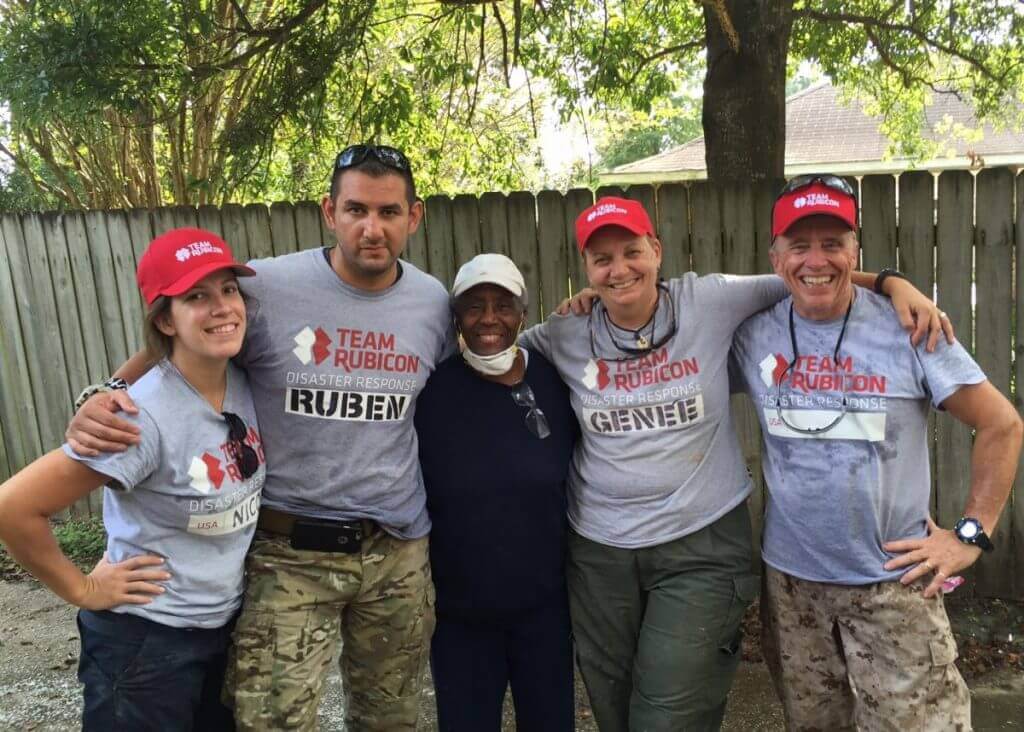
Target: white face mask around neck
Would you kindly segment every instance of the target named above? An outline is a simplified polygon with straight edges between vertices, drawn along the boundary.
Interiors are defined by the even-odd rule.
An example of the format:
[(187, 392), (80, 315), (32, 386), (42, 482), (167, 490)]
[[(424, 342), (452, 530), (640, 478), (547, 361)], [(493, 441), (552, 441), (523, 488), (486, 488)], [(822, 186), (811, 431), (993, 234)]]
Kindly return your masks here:
[(463, 359), (469, 366), (483, 375), (492, 376), (498, 376), (506, 374), (513, 368), (519, 349), (514, 342), (511, 346), (495, 354), (484, 356), (479, 355), (471, 351), (467, 346), (462, 352)]

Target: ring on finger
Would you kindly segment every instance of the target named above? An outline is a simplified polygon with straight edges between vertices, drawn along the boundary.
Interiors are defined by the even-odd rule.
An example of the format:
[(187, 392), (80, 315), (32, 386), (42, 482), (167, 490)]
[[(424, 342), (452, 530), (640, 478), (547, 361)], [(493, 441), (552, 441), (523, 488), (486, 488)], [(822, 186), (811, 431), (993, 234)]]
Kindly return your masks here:
[(948, 318), (948, 316), (946, 312), (942, 311), (940, 311), (939, 314), (940, 319), (944, 319)]

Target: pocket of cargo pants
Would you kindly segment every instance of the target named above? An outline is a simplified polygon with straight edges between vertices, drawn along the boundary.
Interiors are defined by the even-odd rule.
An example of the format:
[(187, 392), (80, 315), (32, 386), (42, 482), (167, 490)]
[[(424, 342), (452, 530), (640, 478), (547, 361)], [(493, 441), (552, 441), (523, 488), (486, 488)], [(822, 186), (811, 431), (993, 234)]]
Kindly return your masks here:
[(720, 627), (717, 639), (717, 646), (720, 652), (728, 656), (734, 656), (739, 652), (743, 636), (742, 621), (746, 610), (759, 593), (760, 585), (760, 576), (748, 574), (739, 576), (733, 578), (733, 595)]

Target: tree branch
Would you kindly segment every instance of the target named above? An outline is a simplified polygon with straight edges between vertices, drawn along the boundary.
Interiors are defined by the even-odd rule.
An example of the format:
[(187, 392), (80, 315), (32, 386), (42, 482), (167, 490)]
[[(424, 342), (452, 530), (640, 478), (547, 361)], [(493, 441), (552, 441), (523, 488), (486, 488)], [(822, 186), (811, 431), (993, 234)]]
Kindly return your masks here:
[(1000, 84), (1006, 75), (997, 75), (986, 66), (982, 60), (932, 38), (927, 33), (912, 25), (904, 23), (884, 22), (872, 16), (849, 13), (830, 13), (804, 7), (793, 11), (794, 17), (806, 18), (826, 23), (862, 25), (866, 33), (870, 29), (905, 33), (917, 39), (926, 46), (934, 49), (965, 62), (986, 78)]

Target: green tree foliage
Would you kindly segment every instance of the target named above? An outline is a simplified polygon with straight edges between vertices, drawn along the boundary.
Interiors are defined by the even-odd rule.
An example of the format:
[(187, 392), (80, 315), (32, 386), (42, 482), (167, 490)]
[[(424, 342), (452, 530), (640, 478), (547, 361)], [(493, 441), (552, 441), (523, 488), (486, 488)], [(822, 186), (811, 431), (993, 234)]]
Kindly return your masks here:
[(438, 3), (304, 0), (79, 0), (36, 0), (30, 3), (8, 3), (0, 27), (0, 95), (9, 108), (0, 135), (0, 152), (16, 170), (2, 176), (5, 203), (98, 208), (316, 197), (323, 191), (335, 152), (352, 141), (389, 141), (408, 149), (425, 190), (470, 189), (481, 180), (489, 187), (511, 186), (532, 170), (533, 161), (510, 164), (508, 151), (525, 148), (532, 135), (530, 97), (507, 87), (502, 68), (488, 60), (496, 32), (476, 14), (461, 14)]
[(0, 0), (0, 126), (0, 160), (16, 170), (0, 167), (3, 201), (78, 207), (138, 206), (311, 197), (322, 192), (334, 153), (348, 142), (372, 140), (400, 145), (412, 156), (424, 191), (475, 191), (523, 186), (538, 180), (537, 111), (550, 99), (566, 119), (575, 114), (610, 120), (622, 143), (604, 143), (606, 163), (679, 141), (694, 109), (673, 107), (673, 97), (697, 69), (704, 72), (702, 119), (710, 177), (723, 181), (781, 177), (787, 69), (808, 60), (841, 85), (869, 99), (910, 151), (932, 89), (953, 87), (987, 117), (1019, 122), (1024, 24), (1020, 4), (1004, 0), (538, 0), (126, 0)]
[(466, 13), (502, 18), (506, 63), (550, 81), (567, 115), (589, 98), (612, 109), (624, 105), (646, 113), (678, 87), (681, 75), (696, 64), (705, 68), (703, 118), (710, 177), (725, 180), (776, 178), (782, 174), (786, 69), (801, 61), (812, 61), (835, 81), (875, 100), (887, 119), (887, 129), (901, 134), (902, 141), (912, 148), (931, 89), (952, 88), (975, 105), (979, 113), (990, 118), (1012, 115), (1019, 124), (1020, 96), (1024, 87), (1024, 15), (1018, 2), (1004, 0), (660, 0), (638, 3), (620, 0), (537, 0), (533, 3), (446, 0)]

